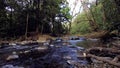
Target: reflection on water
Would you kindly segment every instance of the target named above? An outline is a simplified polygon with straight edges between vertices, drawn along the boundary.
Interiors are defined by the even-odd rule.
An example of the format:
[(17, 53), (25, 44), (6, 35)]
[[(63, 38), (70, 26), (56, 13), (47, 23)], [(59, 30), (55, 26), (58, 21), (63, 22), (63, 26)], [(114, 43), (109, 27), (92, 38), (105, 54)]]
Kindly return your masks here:
[(86, 40), (85, 40), (81, 42), (76, 43), (76, 45), (82, 47), (86, 48), (95, 47), (100, 47), (104, 45), (99, 41), (101, 40), (97, 39), (88, 39)]
[(104, 45), (99, 41), (101, 40), (98, 39), (94, 39), (90, 38), (86, 39), (85, 37), (79, 37), (73, 36), (71, 37), (70, 37), (68, 41), (70, 44), (71, 45), (76, 46), (76, 45), (84, 48), (95, 47), (100, 47)]

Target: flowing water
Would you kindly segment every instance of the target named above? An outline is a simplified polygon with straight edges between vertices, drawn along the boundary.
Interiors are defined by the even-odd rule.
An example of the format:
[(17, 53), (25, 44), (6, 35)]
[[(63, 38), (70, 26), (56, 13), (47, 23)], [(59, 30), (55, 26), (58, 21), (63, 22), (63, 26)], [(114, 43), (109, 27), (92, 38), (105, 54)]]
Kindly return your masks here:
[[(69, 42), (69, 46), (68, 44), (64, 44), (64, 41), (59, 39), (55, 40), (53, 44), (47, 45), (35, 44), (19, 45), (18, 44), (10, 46), (6, 45), (3, 46), (5, 47), (1, 47), (0, 50), (0, 68), (2, 67), (3, 68), (9, 68), (10, 65), (11, 67), (12, 68), (18, 67), (27, 68), (73, 68), (81, 66), (84, 66), (90, 63), (89, 62), (85, 57), (84, 59), (83, 52), (86, 49), (84, 48), (91, 46), (87, 44), (90, 44), (85, 38), (80, 38), (78, 39), (70, 39), (66, 41)], [(93, 39), (92, 40), (95, 44), (97, 40)], [(94, 43), (90, 43), (92, 44)]]

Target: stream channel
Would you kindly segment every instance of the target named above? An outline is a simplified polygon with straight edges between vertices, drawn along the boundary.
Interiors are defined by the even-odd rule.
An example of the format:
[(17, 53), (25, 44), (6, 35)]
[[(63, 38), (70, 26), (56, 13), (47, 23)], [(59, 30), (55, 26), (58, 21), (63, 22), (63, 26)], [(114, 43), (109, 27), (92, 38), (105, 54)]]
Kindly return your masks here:
[[(85, 66), (91, 63), (92, 62), (88, 59), (84, 58), (84, 53), (85, 47), (80, 47), (79, 45), (80, 45), (84, 46), (86, 39), (82, 37), (79, 38), (75, 37), (70, 37), (70, 39), (66, 41), (65, 40), (60, 38), (56, 38), (55, 41), (54, 39), (50, 45), (48, 42), (40, 43), (36, 42), (22, 43), (24, 42), (16, 43), (4, 43), (0, 45), (0, 68), (79, 68), (81, 66)], [(92, 39), (93, 42), (97, 41), (95, 40), (97, 39)], [(77, 43), (81, 43), (80, 44), (77, 46)], [(82, 43), (80, 42), (84, 42), (84, 44)]]

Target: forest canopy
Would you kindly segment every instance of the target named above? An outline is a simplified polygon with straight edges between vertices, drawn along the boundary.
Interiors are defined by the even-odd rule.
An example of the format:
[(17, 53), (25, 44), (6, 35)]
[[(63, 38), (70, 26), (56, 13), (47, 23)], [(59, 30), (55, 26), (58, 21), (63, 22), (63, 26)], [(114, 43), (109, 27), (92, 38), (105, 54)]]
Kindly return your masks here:
[(34, 32), (44, 34), (42, 33), (47, 34), (63, 34), (67, 32), (67, 31), (65, 30), (69, 28), (64, 27), (61, 22), (68, 21), (71, 16), (69, 12), (70, 8), (69, 10), (68, 4), (66, 0), (0, 0), (0, 37), (14, 37), (23, 35), (27, 36), (30, 32)]

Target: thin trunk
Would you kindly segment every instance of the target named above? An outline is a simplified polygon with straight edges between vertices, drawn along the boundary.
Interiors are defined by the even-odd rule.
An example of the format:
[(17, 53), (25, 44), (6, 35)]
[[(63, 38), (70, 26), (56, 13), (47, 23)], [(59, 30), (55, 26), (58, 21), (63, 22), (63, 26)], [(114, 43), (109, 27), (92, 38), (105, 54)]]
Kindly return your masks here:
[(71, 27), (71, 22), (68, 23), (70, 23), (69, 26), (69, 33), (70, 35)]
[(51, 30), (51, 33), (53, 33), (53, 22), (51, 18), (50, 19)]
[(38, 1), (37, 6), (37, 11), (36, 15), (37, 19), (36, 28), (36, 33), (39, 33), (39, 29), (40, 17), (40, 0), (36, 0)]
[(13, 19), (13, 11), (11, 7), (11, 9), (10, 20), (10, 27), (12, 27)]
[(28, 27), (29, 15), (27, 12), (26, 24), (26, 28), (25, 35), (25, 39), (27, 39), (27, 37)]
[(43, 28), (44, 24), (42, 24), (41, 29), (41, 35), (43, 32)]

